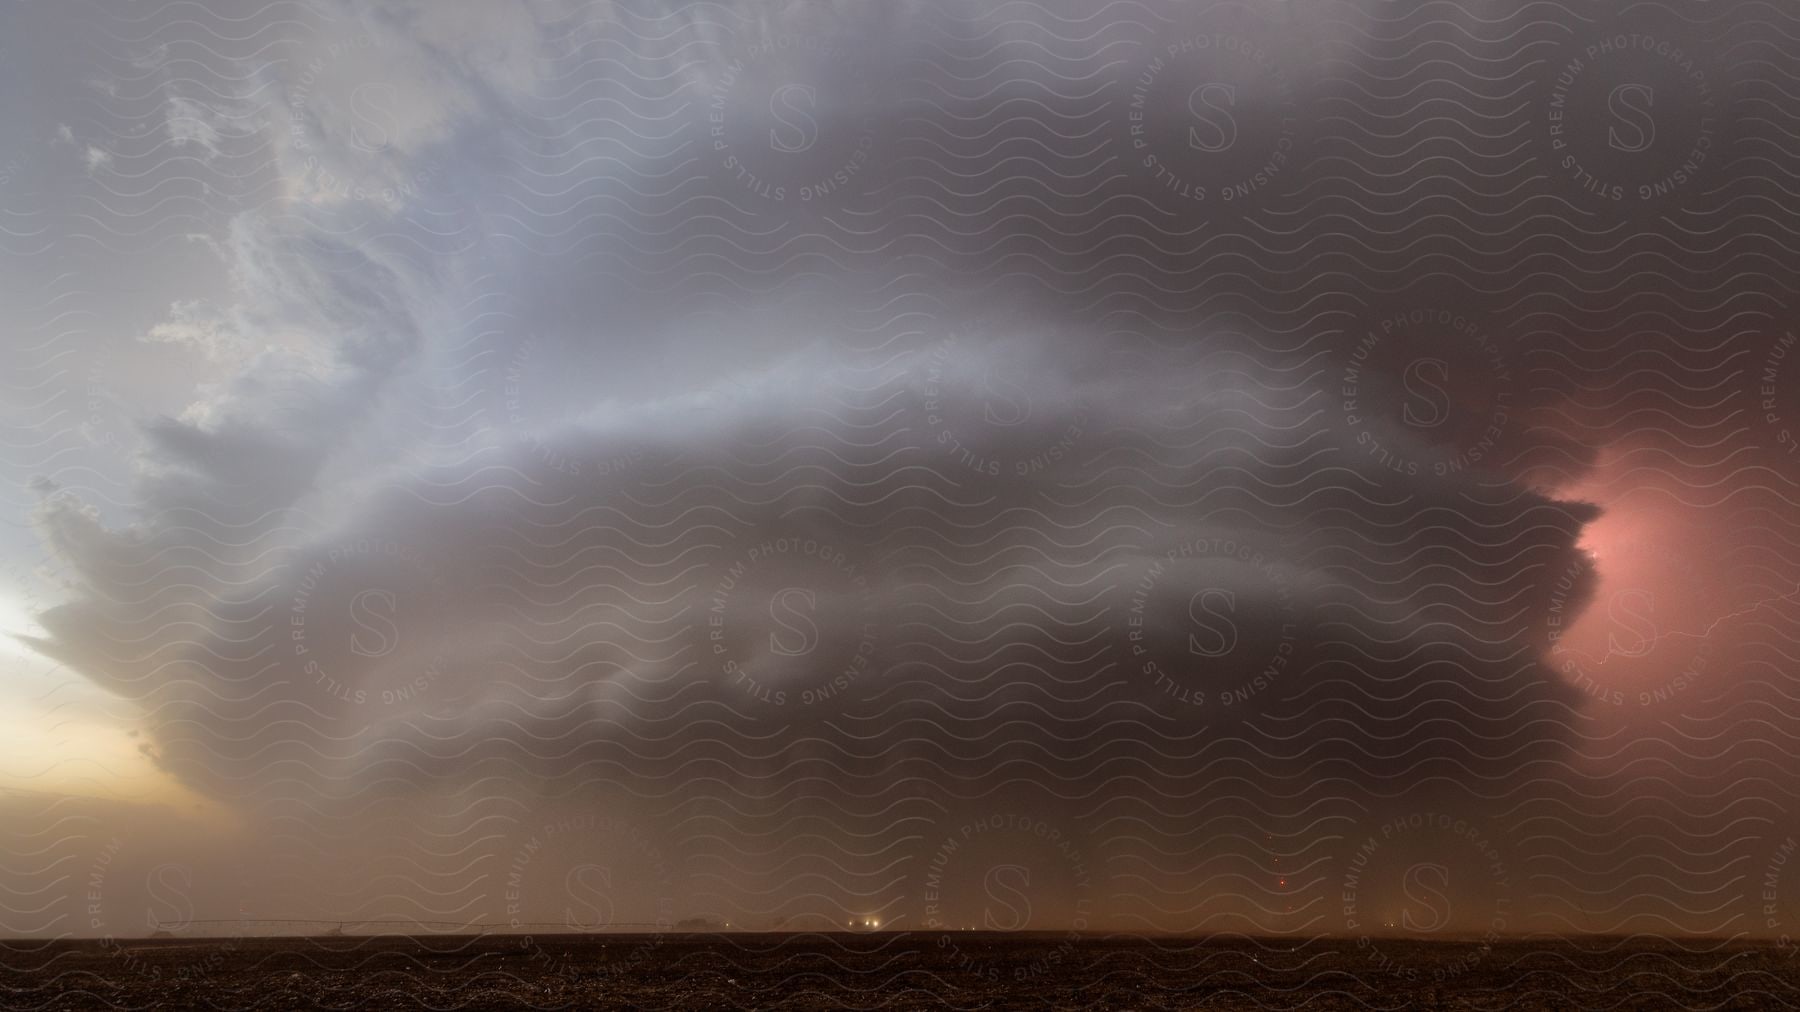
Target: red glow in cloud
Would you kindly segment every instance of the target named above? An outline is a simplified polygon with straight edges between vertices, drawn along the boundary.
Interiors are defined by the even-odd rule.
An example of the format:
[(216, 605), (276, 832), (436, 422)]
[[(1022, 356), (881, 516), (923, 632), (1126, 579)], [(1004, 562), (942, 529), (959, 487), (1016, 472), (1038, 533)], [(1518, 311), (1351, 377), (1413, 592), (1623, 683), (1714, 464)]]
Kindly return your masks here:
[(1680, 503), (1654, 486), (1633, 485), (1624, 474), (1608, 475), (1605, 465), (1594, 480), (1570, 490), (1571, 496), (1597, 503), (1604, 512), (1585, 527), (1579, 545), (1593, 561), (1596, 584), (1588, 606), (1552, 636), (1552, 656), (1561, 672), (1587, 694), (1603, 702), (1647, 706), (1690, 697), (1707, 679), (1712, 650), (1706, 632), (1731, 609), (1729, 587), (1719, 575), (1725, 553), (1722, 532), (1708, 527), (1705, 510)]

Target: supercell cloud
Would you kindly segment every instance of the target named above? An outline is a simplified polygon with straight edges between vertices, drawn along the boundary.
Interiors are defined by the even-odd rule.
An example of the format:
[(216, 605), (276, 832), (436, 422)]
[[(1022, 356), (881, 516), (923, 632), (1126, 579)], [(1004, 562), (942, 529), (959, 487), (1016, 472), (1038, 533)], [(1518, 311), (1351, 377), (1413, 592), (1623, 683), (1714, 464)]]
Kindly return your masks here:
[(407, 3), (368, 8), (293, 1), (233, 8), (8, 13), (38, 39), (99, 32), (93, 63), (61, 68), (23, 52), (14, 73), (80, 95), (7, 112), (32, 145), (6, 186), (5, 246), (26, 266), (9, 291), (20, 375), (16, 552), (50, 585), (28, 646), (105, 697), (148, 761), (229, 829), (227, 857), (201, 861), (198, 841), (133, 831), (155, 815), (95, 798), (11, 801), (39, 856), (7, 868), (20, 895), (52, 867), (120, 869), (103, 917), (78, 902), (8, 905), (15, 932), (97, 934), (178, 892), (189, 915), (481, 923), (661, 923), (696, 915), (749, 926), (980, 926), (1361, 934), (1414, 908), (1420, 861), (1442, 870), (1443, 931), (1767, 932), (1747, 885), (1770, 859), (1791, 788), (1792, 684), (1776, 643), (1792, 640), (1791, 275), (1777, 214), (1797, 164), (1779, 104), (1783, 14), (1757, 5), (1530, 16), (1485, 4), (1433, 18), (1380, 5)]

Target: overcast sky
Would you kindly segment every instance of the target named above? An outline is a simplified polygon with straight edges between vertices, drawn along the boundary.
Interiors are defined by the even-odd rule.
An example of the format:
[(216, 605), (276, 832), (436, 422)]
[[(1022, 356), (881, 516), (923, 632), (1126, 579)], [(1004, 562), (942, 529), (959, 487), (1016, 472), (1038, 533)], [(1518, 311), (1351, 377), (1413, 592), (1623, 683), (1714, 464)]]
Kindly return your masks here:
[(9, 3), (0, 14), (0, 234), (5, 406), (0, 778), (8, 934), (98, 936), (235, 916), (578, 925), (706, 916), (750, 927), (844, 924), (1318, 933), (1567, 932), (1783, 934), (1800, 915), (1793, 851), (1800, 450), (1794, 318), (1800, 22), (1767, 3), (1557, 7), (1359, 3), (579, 3), (569, 0), (175, 3)]

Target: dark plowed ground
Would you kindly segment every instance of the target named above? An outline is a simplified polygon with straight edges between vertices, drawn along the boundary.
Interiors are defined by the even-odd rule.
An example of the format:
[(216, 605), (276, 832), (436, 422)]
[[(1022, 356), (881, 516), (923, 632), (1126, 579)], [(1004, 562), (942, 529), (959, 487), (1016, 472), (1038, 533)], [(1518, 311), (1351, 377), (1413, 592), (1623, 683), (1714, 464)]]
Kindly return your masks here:
[(195, 940), (18, 942), (0, 944), (0, 1007), (29, 1009), (594, 1008), (847, 1008), (1089, 1009), (1264, 1008), (1297, 1009), (1527, 1009), (1800, 1008), (1800, 960), (1791, 948), (1694, 940), (1683, 944), (1647, 939), (1511, 942), (1488, 949), (1460, 942), (1231, 940), (965, 933), (808, 934), (797, 934), (299, 938)]

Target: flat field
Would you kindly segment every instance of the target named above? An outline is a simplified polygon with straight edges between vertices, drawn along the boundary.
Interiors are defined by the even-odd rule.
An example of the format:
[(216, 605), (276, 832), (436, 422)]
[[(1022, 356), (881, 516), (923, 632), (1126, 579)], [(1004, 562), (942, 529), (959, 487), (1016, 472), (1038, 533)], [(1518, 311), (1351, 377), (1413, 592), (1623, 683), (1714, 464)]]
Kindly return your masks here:
[(1718, 941), (1629, 938), (1500, 942), (1312, 939), (1191, 938), (962, 932), (790, 933), (252, 937), (231, 939), (75, 940), (0, 943), (0, 1006), (11, 1009), (252, 1009), (663, 1008), (1268, 1009), (1643, 1009), (1800, 1008), (1800, 960), (1792, 947)]

